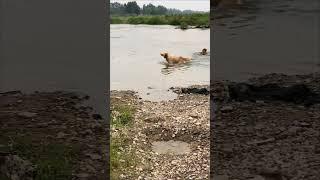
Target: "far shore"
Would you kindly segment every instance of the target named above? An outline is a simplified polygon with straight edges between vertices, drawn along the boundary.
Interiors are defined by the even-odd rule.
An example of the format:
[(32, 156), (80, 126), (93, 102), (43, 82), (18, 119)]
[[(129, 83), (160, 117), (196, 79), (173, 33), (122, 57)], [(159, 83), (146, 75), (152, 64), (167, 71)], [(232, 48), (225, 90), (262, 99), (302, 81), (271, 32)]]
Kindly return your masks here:
[(154, 25), (171, 25), (180, 27), (182, 29), (189, 29), (190, 27), (195, 28), (208, 28), (210, 27), (209, 22), (210, 17), (209, 13), (201, 13), (203, 14), (199, 14), (177, 15), (162, 15), (134, 16), (112, 16), (111, 19), (111, 24), (132, 24), (139, 25), (137, 24)]

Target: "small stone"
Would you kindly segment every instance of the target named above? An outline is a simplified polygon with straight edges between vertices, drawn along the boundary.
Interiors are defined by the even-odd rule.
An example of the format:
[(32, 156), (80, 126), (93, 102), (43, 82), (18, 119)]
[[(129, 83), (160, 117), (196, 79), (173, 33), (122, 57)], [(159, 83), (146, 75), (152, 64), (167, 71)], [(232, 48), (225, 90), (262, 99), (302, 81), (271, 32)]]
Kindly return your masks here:
[(196, 114), (191, 114), (190, 117), (194, 118), (198, 118), (200, 117)]
[(122, 179), (126, 178), (127, 177), (123, 174), (122, 173), (119, 177)]
[(226, 175), (215, 175), (213, 178), (213, 180), (229, 180), (229, 177)]
[(96, 171), (95, 168), (90, 165), (87, 164), (86, 166), (86, 170), (87, 169), (91, 172), (95, 172)]
[(39, 122), (38, 127), (46, 127), (50, 124), (46, 123), (40, 123)]
[(86, 135), (90, 135), (94, 133), (89, 129), (86, 130), (81, 133), (81, 134)]
[(293, 126), (289, 128), (287, 132), (289, 133), (287, 134), (293, 135), (297, 133), (298, 131), (299, 129), (300, 131), (300, 128), (295, 126)]
[(252, 178), (248, 180), (267, 180), (265, 178), (259, 175), (255, 176)]
[(310, 127), (311, 125), (311, 124), (303, 122), (302, 121), (299, 125), (302, 127)]
[(171, 164), (176, 165), (178, 164), (178, 160), (175, 160), (171, 161)]
[(85, 155), (89, 156), (91, 159), (95, 160), (99, 160), (103, 158), (99, 155), (97, 154), (91, 154), (89, 153)]
[(233, 110), (234, 108), (231, 106), (224, 106), (219, 110), (222, 112), (229, 112)]
[(265, 102), (261, 100), (257, 100), (256, 103), (259, 104), (264, 104)]
[(17, 114), (19, 115), (19, 116), (27, 118), (32, 118), (38, 115), (36, 114), (38, 113), (26, 112), (21, 112)]
[(264, 140), (259, 140), (246, 143), (250, 145), (256, 145), (254, 144), (259, 145), (271, 142), (275, 141), (275, 138), (271, 138)]
[(89, 177), (89, 174), (84, 173), (83, 173), (76, 174), (76, 177), (81, 178), (85, 178)]
[(60, 132), (57, 134), (57, 138), (59, 138), (59, 139), (64, 137), (68, 134), (62, 133), (64, 132)]

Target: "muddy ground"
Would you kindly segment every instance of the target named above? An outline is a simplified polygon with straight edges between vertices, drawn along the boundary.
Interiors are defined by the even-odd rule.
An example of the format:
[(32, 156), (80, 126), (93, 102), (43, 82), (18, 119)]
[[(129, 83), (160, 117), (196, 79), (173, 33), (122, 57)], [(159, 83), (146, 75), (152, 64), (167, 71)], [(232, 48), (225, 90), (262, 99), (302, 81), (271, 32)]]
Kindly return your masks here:
[[(215, 105), (211, 122), (211, 157), (212, 161), (211, 168), (211, 177), (216, 177), (216, 179), (229, 179), (282, 180), (286, 179), (295, 180), (317, 180), (320, 176), (320, 105), (316, 104), (309, 107), (297, 104), (280, 101), (264, 101), (248, 102), (250, 101), (239, 102), (228, 100), (228, 94), (226, 90), (226, 86), (229, 82), (214, 82), (212, 85), (212, 101)], [(315, 93), (320, 93), (320, 74), (296, 75), (289, 76), (282, 74), (270, 74), (262, 77), (251, 79), (247, 82), (253, 85), (263, 85), (273, 83), (285, 87), (297, 84), (304, 84)]]
[(98, 115), (92, 114), (92, 109), (81, 104), (82, 102), (89, 97), (72, 93), (58, 92), (47, 93), (41, 92), (36, 92), (32, 94), (24, 94), (19, 91), (15, 92), (0, 93), (0, 174), (5, 175), (13, 179), (105, 179), (107, 172), (108, 163), (106, 158), (108, 142), (106, 136), (108, 129), (105, 120), (101, 120)]

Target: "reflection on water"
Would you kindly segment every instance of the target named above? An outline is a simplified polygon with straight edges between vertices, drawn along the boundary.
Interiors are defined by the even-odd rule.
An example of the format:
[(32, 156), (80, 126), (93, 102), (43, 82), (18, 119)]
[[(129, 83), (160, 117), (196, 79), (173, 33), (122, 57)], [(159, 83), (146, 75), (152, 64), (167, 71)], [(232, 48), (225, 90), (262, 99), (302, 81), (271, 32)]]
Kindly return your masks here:
[(213, 49), (215, 50), (214, 59), (214, 79), (245, 80), (255, 75), (260, 75), (272, 72), (280, 73), (295, 74), (311, 73), (320, 70), (317, 65), (320, 61), (319, 46), (320, 9), (318, 0), (307, 0), (303, 1), (297, 0), (286, 0), (280, 1), (272, 0), (268, 1), (262, 0), (246, 0), (243, 4), (229, 7), (225, 6), (215, 7), (212, 10), (214, 17), (212, 30), (214, 34)]
[[(210, 71), (210, 55), (200, 56), (199, 53), (203, 48), (210, 49), (210, 30), (191, 29), (184, 31), (177, 29), (172, 26), (162, 25), (158, 26), (142, 25), (111, 25), (111, 37), (110, 41), (111, 47), (111, 90), (133, 90), (138, 91), (139, 95), (144, 99), (153, 101), (174, 99), (177, 95), (167, 90), (171, 87), (176, 86), (187, 86), (197, 84), (208, 84)], [(173, 65), (167, 64), (164, 58), (159, 54), (164, 51), (177, 56), (192, 57), (192, 61), (185, 64)]]

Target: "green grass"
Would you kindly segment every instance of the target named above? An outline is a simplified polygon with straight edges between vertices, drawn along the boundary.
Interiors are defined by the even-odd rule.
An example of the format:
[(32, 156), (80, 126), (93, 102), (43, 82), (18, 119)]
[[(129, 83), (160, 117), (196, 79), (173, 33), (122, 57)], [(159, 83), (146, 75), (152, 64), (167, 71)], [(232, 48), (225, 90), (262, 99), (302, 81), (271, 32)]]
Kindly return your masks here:
[(7, 143), (12, 145), (5, 151), (10, 151), (16, 153), (20, 157), (27, 160), (31, 161), (31, 163), (35, 165), (35, 180), (66, 180), (72, 178), (72, 165), (73, 161), (76, 157), (76, 155), (79, 151), (79, 149), (75, 147), (71, 147), (61, 144), (57, 144), (49, 143), (45, 142), (40, 144), (38, 143), (33, 143), (32, 137), (27, 136), (23, 137), (17, 137), (12, 138), (8, 139)]
[(209, 26), (209, 13), (205, 13), (201, 14), (197, 14), (179, 15), (167, 15), (147, 16), (117, 16), (111, 17), (111, 24), (138, 24), (159, 25), (179, 25), (200, 26)]
[(133, 123), (134, 112), (135, 110), (134, 108), (127, 105), (118, 105), (113, 108), (113, 112), (111, 116), (112, 122), (111, 122), (113, 127), (115, 127), (120, 128), (125, 126), (130, 125)]
[[(130, 174), (132, 175), (136, 172), (131, 168), (136, 166), (137, 160), (136, 155), (132, 151), (128, 151), (128, 145), (132, 144), (132, 140), (124, 135), (120, 135), (116, 136), (111, 135), (110, 152), (111, 179), (119, 179), (121, 174), (126, 175)], [(122, 130), (126, 128), (130, 128), (133, 123), (134, 118), (135, 108), (128, 105), (124, 105), (122, 102), (113, 106), (111, 116), (112, 120), (111, 125), (116, 128)]]
[(138, 163), (136, 156), (133, 152), (130, 152), (127, 150), (127, 146), (132, 143), (130, 139), (122, 137), (121, 138), (111, 137), (110, 155), (111, 175), (111, 179), (119, 179), (120, 175), (122, 174), (126, 175), (130, 174), (131, 176), (135, 173), (132, 167), (136, 167), (137, 161)]

